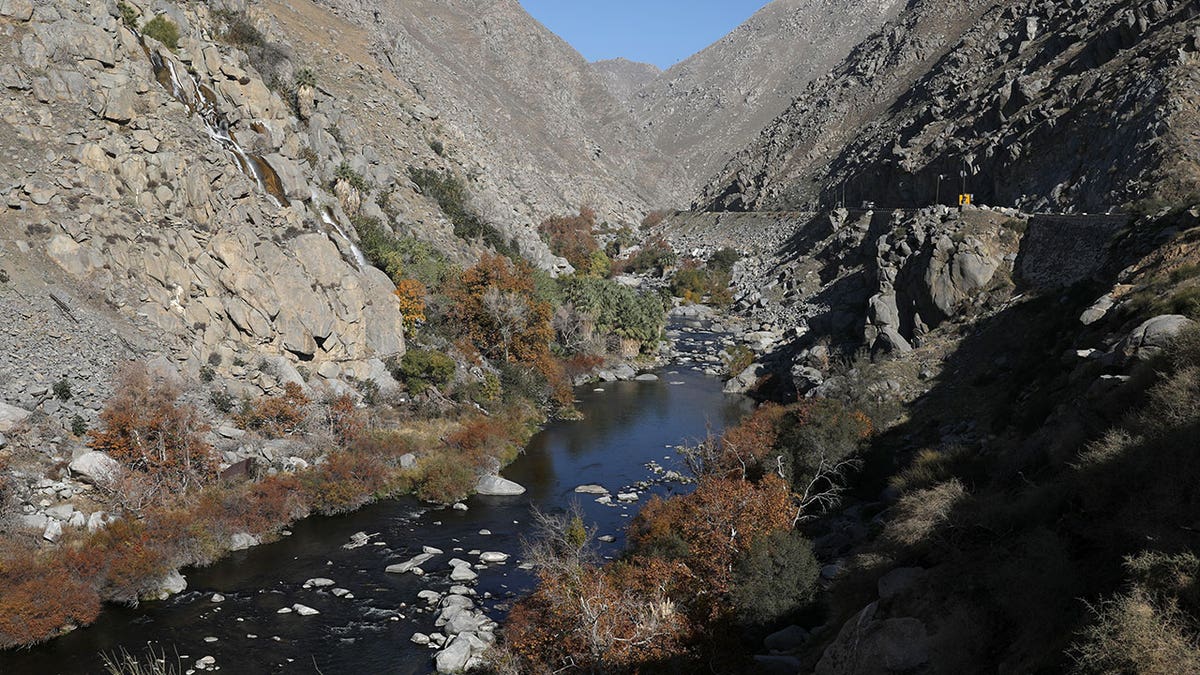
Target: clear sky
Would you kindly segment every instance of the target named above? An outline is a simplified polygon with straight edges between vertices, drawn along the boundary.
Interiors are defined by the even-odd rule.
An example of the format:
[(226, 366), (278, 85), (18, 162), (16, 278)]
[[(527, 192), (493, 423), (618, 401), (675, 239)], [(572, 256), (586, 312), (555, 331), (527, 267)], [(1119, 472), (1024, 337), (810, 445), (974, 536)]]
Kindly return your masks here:
[(767, 0), (519, 0), (527, 11), (546, 26), (570, 43), (588, 59), (594, 61), (620, 57), (654, 64), (665, 69), (715, 42), (767, 4)]

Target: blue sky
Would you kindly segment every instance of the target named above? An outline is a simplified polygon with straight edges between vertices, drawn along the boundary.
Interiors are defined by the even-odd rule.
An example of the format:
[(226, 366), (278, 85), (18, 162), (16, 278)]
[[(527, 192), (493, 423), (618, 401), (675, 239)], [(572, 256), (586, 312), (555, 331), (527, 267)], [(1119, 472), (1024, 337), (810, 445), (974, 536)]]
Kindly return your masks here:
[(527, 11), (551, 30), (566, 40), (591, 61), (621, 57), (655, 64), (665, 69), (695, 53), (722, 37), (766, 4), (764, 0), (519, 0)]

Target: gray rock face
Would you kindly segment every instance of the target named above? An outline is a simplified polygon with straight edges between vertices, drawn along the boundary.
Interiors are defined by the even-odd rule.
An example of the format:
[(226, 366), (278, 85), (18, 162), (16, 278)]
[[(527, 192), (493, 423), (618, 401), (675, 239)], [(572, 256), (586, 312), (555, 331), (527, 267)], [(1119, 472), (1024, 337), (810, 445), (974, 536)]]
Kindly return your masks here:
[(502, 496), (517, 496), (525, 493), (526, 489), (522, 486), (514, 482), (495, 475), (488, 475), (480, 478), (475, 486), (475, 490), (479, 495)]
[(0, 432), (9, 432), (18, 424), (28, 418), (31, 413), (27, 410), (0, 402)]

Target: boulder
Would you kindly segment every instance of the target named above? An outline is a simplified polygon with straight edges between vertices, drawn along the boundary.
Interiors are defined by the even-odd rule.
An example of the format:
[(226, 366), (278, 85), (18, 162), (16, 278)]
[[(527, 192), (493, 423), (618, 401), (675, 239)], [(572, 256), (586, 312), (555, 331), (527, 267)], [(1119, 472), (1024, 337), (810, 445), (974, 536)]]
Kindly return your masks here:
[(845, 624), (834, 641), (825, 651), (815, 670), (816, 675), (890, 675), (894, 673), (915, 671), (929, 661), (929, 638), (924, 624), (916, 618), (880, 618), (877, 603), (872, 603)]
[(769, 635), (764, 639), (764, 646), (768, 649), (774, 652), (789, 652), (797, 649), (803, 645), (809, 638), (809, 631), (799, 626), (792, 625), (784, 628)]
[(496, 475), (487, 475), (480, 478), (475, 486), (475, 490), (479, 495), (502, 496), (517, 496), (525, 493), (526, 489), (520, 485)]
[(83, 482), (94, 484), (109, 481), (120, 474), (121, 468), (119, 463), (103, 452), (95, 451), (89, 451), (76, 458), (69, 464), (69, 468), (73, 475)]
[(494, 564), (506, 562), (510, 557), (510, 555), (505, 553), (490, 551), (480, 554), (480, 558), (481, 562), (489, 564)]
[(1096, 301), (1093, 305), (1083, 312), (1080, 318), (1081, 323), (1086, 326), (1092, 325), (1102, 319), (1112, 308), (1115, 304), (1115, 301), (1111, 294), (1106, 294)]
[(881, 601), (887, 601), (899, 596), (910, 590), (913, 586), (925, 576), (925, 570), (921, 568), (898, 568), (889, 572), (879, 579), (877, 583), (878, 594)]
[(173, 595), (183, 592), (187, 587), (187, 582), (185, 577), (177, 570), (173, 570), (157, 584), (157, 588), (145, 594), (142, 599), (149, 600), (163, 600)]
[(50, 519), (47, 523), (42, 536), (47, 541), (53, 543), (57, 542), (61, 537), (63, 533), (63, 529), (61, 521), (54, 519)]
[(456, 636), (445, 648), (436, 655), (435, 662), (438, 674), (451, 675), (465, 672), (468, 664), (473, 655), (472, 644), (463, 636)]
[(27, 418), (31, 413), (24, 409), (2, 403), (0, 403), (0, 433), (12, 431), (11, 430), (16, 426)]
[(400, 574), (408, 573), (418, 568), (423, 564), (435, 557), (435, 554), (429, 553), (423, 553), (417, 555), (405, 562), (397, 564), (390, 565), (384, 570), (389, 573)]
[(244, 532), (240, 532), (232, 535), (230, 539), (230, 551), (240, 551), (260, 545), (262, 542), (259, 537)]
[(600, 495), (609, 494), (609, 491), (601, 485), (591, 484), (577, 486), (574, 490), (574, 493)]
[(298, 614), (302, 616), (311, 616), (321, 614), (318, 610), (302, 604), (296, 603), (291, 608)]
[(0, 0), (0, 16), (7, 17), (19, 21), (26, 22), (32, 20), (33, 10), (33, 6), (31, 0)]
[(58, 234), (50, 240), (47, 246), (47, 254), (61, 267), (72, 276), (81, 277), (104, 266), (105, 260), (89, 246), (82, 246), (65, 234)]
[(31, 530), (45, 530), (51, 519), (42, 513), (22, 515), (17, 517), (17, 523), (21, 528)]
[(1193, 326), (1195, 322), (1183, 315), (1161, 315), (1148, 320), (1133, 330), (1118, 346), (1118, 351), (1127, 359), (1142, 361), (1152, 358), (1166, 348), (1174, 337), (1186, 328)]
[(106, 514), (105, 512), (97, 511), (89, 515), (87, 522), (87, 528), (89, 532), (95, 532), (105, 527), (107, 523)]

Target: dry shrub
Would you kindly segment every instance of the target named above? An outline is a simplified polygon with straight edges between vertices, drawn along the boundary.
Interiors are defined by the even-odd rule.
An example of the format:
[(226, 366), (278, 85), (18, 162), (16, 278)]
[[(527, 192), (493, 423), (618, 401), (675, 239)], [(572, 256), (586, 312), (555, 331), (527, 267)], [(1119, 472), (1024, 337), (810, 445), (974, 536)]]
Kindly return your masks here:
[(926, 544), (939, 528), (947, 524), (953, 511), (967, 496), (967, 492), (960, 480), (953, 479), (926, 489), (916, 491), (903, 496), (893, 509), (894, 517), (886, 531), (886, 537), (893, 543), (901, 546), (912, 547)]
[(105, 599), (135, 605), (142, 595), (154, 589), (157, 584), (174, 566), (166, 547), (175, 544), (181, 533), (164, 528), (158, 532), (151, 532), (145, 522), (123, 517), (91, 536), (88, 546), (97, 551), (102, 551), (107, 564), (101, 589)]
[(564, 365), (567, 376), (574, 380), (575, 377), (588, 374), (601, 366), (605, 363), (604, 357), (596, 354), (580, 353), (572, 356), (565, 361)]
[(100, 613), (100, 598), (92, 581), (93, 567), (80, 554), (52, 552), (44, 553), (18, 547), (8, 550), (0, 561), (0, 645), (5, 648), (36, 643), (58, 634), (62, 630), (91, 623)]
[(691, 629), (689, 622), (670, 597), (683, 580), (680, 564), (653, 559), (634, 564), (618, 563), (605, 568), (585, 567), (576, 575), (562, 576), (542, 575), (538, 590), (514, 607), (506, 623), (505, 639), (508, 658), (522, 661), (519, 673), (551, 672), (565, 663), (573, 663), (584, 672), (635, 672), (645, 664), (677, 657), (684, 648)]
[(269, 437), (277, 438), (292, 434), (299, 430), (307, 417), (306, 406), (311, 402), (297, 383), (291, 382), (285, 384), (283, 394), (245, 402), (241, 411), (233, 417), (240, 428), (259, 432)]
[(970, 450), (962, 445), (951, 445), (943, 448), (926, 448), (919, 451), (909, 466), (890, 479), (889, 483), (903, 494), (915, 490), (927, 488), (954, 477), (961, 477), (970, 458)]
[(704, 591), (696, 599), (704, 598), (704, 604), (717, 603), (704, 611), (727, 611), (728, 607), (717, 601), (730, 589), (734, 560), (748, 550), (755, 539), (777, 530), (790, 528), (796, 512), (788, 486), (775, 475), (767, 475), (760, 483), (712, 477), (703, 477), (693, 493), (664, 500), (657, 497), (651, 500), (630, 525), (628, 536), (633, 551), (683, 560), (695, 578), (703, 581)]
[(217, 465), (210, 446), (203, 438), (209, 427), (194, 407), (179, 402), (180, 390), (172, 381), (151, 374), (143, 365), (128, 368), (122, 372), (116, 391), (99, 416), (104, 428), (89, 431), (89, 447), (108, 454), (135, 476), (134, 482), (124, 486), (143, 506), (167, 494), (187, 491), (215, 478)]
[(330, 454), (326, 461), (317, 468), (301, 473), (299, 477), (306, 501), (312, 510), (325, 515), (350, 512), (373, 501), (387, 484), (387, 469), (379, 459), (355, 452), (336, 452)]
[(343, 394), (330, 401), (326, 414), (326, 420), (331, 433), (336, 441), (343, 445), (350, 445), (362, 433), (365, 426), (365, 422), (352, 396), (348, 394)]
[(357, 435), (350, 447), (354, 452), (378, 458), (390, 465), (395, 465), (401, 456), (416, 451), (416, 443), (413, 437), (393, 430), (384, 430), (374, 429)]
[(422, 462), (422, 477), (417, 489), (417, 495), (422, 500), (435, 503), (448, 504), (455, 502), (468, 495), (475, 485), (477, 475), (475, 469), (458, 458), (448, 453), (438, 453)]
[(1171, 675), (1200, 672), (1200, 645), (1179, 608), (1172, 603), (1161, 605), (1153, 601), (1142, 589), (1136, 589), (1093, 607), (1094, 623), (1086, 629), (1072, 650), (1077, 673), (1118, 675), (1128, 673), (1151, 675)]

